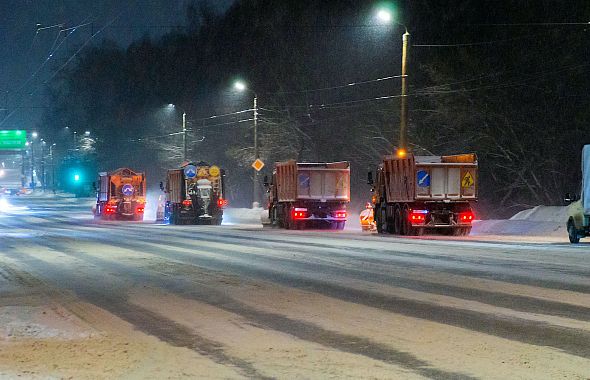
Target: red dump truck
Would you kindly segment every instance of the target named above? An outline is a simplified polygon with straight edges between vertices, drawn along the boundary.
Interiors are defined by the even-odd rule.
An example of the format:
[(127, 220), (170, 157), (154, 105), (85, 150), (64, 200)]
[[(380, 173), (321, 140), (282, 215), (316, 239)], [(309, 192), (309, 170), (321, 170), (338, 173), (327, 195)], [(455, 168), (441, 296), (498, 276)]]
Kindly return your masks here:
[(290, 161), (276, 163), (271, 182), (265, 177), (265, 186), (269, 194), (269, 216), (271, 225), (291, 229), (296, 229), (308, 227), (329, 227), (333, 229), (344, 229), (347, 216), (346, 207), (350, 200), (350, 162), (318, 163), (298, 163), (294, 160)]
[(138, 221), (143, 220), (146, 201), (146, 183), (145, 174), (137, 172), (127, 168), (122, 168), (111, 172), (103, 172), (99, 173), (99, 183), (97, 189), (97, 201), (94, 214), (96, 218), (108, 220), (134, 220)]
[(478, 164), (476, 154), (467, 154), (447, 156), (416, 156), (409, 154), (403, 157), (386, 155), (378, 168), (375, 182), (370, 171), (368, 181), (372, 185), (375, 220), (378, 232), (402, 235), (419, 235), (427, 231), (437, 230), (454, 235), (468, 235), (471, 230), (471, 224), (474, 219), (474, 214), (471, 207), (473, 202), (477, 201), (477, 186)]

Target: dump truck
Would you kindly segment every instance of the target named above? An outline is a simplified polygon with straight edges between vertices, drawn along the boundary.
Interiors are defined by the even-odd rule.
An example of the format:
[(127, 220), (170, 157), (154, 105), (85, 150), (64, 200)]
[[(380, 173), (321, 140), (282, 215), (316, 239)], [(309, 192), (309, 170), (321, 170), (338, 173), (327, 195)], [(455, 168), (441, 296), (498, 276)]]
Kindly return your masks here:
[(166, 184), (160, 183), (160, 187), (166, 196), (157, 213), (166, 224), (188, 224), (195, 225), (199, 224), (214, 225), (221, 225), (223, 217), (223, 210), (228, 203), (224, 196), (224, 182), (225, 172), (217, 166), (202, 161), (197, 163), (185, 163), (178, 169), (167, 170)]
[(573, 244), (579, 243), (580, 239), (590, 236), (590, 145), (584, 145), (582, 152), (582, 187), (580, 196), (571, 196), (566, 193), (565, 201), (570, 204), (568, 210), (567, 232), (568, 232), (569, 241)]
[(420, 235), (428, 231), (438, 230), (451, 235), (468, 235), (471, 230), (471, 224), (475, 217), (471, 205), (477, 201), (478, 162), (476, 154), (467, 154), (447, 156), (416, 156), (409, 153), (402, 156), (394, 155), (386, 155), (378, 167), (375, 182), (371, 171), (368, 175), (368, 183), (372, 186), (375, 221), (378, 233), (386, 233), (400, 235)]
[(95, 218), (106, 220), (132, 220), (139, 221), (143, 220), (146, 202), (146, 181), (145, 174), (140, 172), (136, 172), (128, 168), (121, 168), (111, 172), (103, 172), (99, 173), (98, 186), (94, 185), (97, 191), (97, 200), (94, 212)]
[(4, 194), (9, 195), (16, 195), (21, 194), (25, 186), (26, 179), (24, 175), (24, 161), (21, 153), (16, 154), (11, 152), (6, 153), (0, 152), (0, 195)]
[(316, 163), (299, 163), (294, 160), (276, 163), (273, 171), (271, 183), (265, 176), (264, 184), (269, 195), (268, 205), (270, 225), (290, 229), (302, 229), (306, 227), (329, 227), (333, 229), (344, 229), (347, 218), (347, 205), (350, 200), (350, 162)]

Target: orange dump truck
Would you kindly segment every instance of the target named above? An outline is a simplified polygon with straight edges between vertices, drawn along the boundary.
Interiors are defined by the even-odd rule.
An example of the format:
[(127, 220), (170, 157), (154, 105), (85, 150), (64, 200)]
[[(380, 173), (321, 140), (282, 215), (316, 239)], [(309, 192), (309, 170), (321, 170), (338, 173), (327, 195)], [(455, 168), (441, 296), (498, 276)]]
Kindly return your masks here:
[(477, 201), (478, 160), (476, 154), (467, 154), (447, 156), (415, 156), (410, 154), (400, 157), (391, 155), (385, 156), (377, 171), (375, 182), (371, 172), (367, 181), (372, 185), (375, 221), (379, 233), (388, 233), (402, 235), (417, 235), (437, 229), (449, 234), (458, 235), (468, 235), (471, 230), (471, 224), (474, 218), (472, 203)]
[(103, 172), (99, 173), (99, 183), (97, 189), (97, 202), (95, 210), (95, 217), (107, 220), (143, 220), (146, 201), (146, 181), (144, 173), (139, 173), (127, 168), (122, 168), (111, 172)]
[(292, 229), (296, 229), (308, 227), (330, 227), (334, 229), (343, 229), (347, 218), (346, 207), (350, 200), (350, 162), (318, 163), (298, 163), (294, 160), (276, 163), (271, 182), (265, 177), (265, 182), (269, 195), (269, 216), (271, 225)]

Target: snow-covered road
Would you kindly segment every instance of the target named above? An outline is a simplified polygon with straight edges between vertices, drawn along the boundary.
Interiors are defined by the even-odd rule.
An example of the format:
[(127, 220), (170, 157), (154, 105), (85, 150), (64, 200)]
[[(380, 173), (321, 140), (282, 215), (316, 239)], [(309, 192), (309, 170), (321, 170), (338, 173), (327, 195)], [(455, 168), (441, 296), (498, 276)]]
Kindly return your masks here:
[(13, 208), (0, 213), (0, 379), (19, 376), (27, 378), (361, 378), (498, 378), (590, 378), (590, 243), (573, 246), (559, 240), (542, 243), (503, 241), (498, 237), (442, 238), (403, 238), (368, 235), (353, 231), (288, 231), (264, 229), (255, 225), (205, 226), (164, 226), (151, 223), (93, 222), (89, 202), (72, 199), (27, 198), (11, 200)]

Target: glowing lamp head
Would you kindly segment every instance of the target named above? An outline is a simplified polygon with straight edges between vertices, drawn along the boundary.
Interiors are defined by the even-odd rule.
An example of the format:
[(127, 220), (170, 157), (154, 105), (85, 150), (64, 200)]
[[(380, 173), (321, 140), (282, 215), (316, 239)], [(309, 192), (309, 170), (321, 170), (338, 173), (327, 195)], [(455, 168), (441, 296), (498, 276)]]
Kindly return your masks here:
[(407, 155), (407, 151), (404, 149), (398, 149), (396, 153), (397, 157), (400, 158), (405, 158)]
[(246, 90), (247, 88), (246, 84), (242, 81), (237, 81), (234, 83), (234, 87), (236, 90), (241, 92)]
[(73, 178), (74, 178), (74, 181), (78, 182), (80, 180), (80, 176), (79, 174), (75, 174)]
[(387, 24), (391, 22), (393, 18), (392, 12), (386, 9), (381, 9), (377, 11), (376, 16), (377, 20), (382, 23)]

